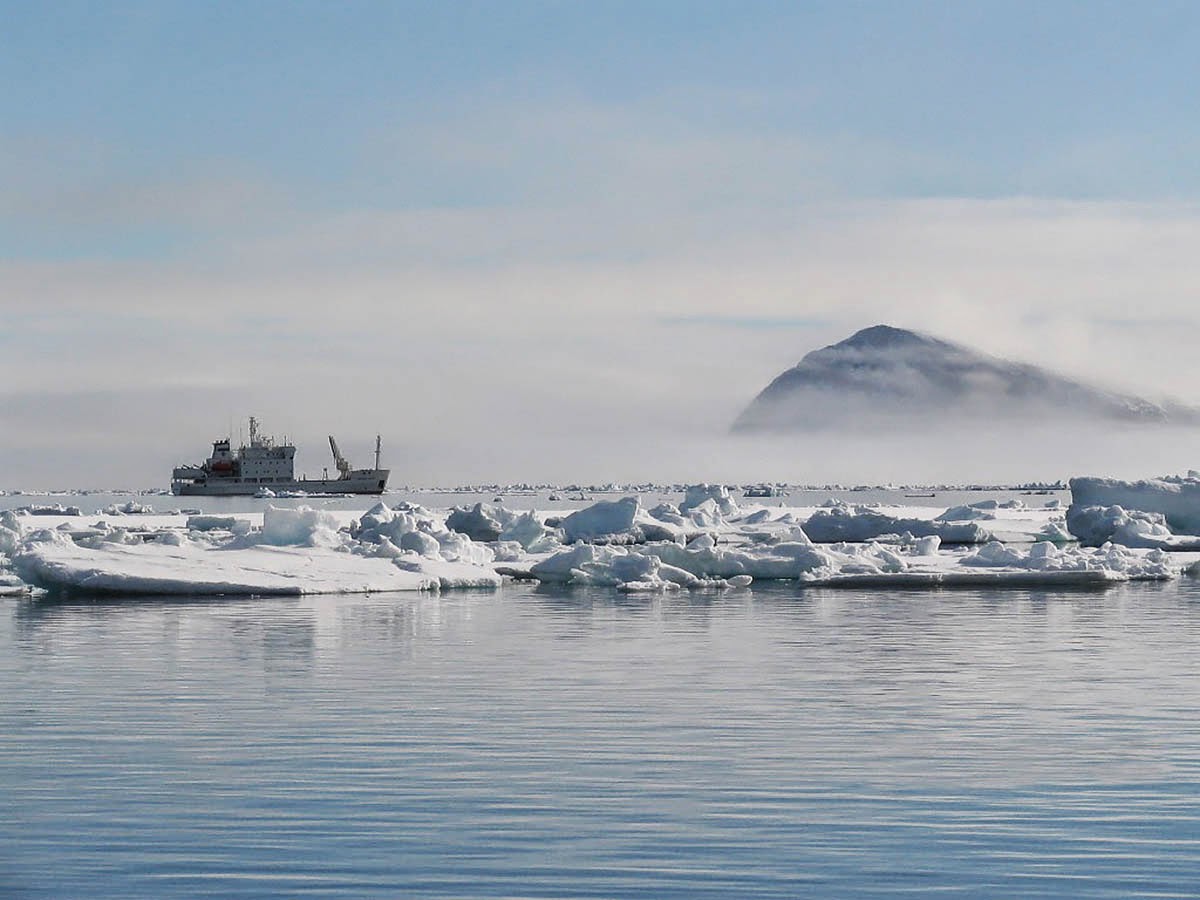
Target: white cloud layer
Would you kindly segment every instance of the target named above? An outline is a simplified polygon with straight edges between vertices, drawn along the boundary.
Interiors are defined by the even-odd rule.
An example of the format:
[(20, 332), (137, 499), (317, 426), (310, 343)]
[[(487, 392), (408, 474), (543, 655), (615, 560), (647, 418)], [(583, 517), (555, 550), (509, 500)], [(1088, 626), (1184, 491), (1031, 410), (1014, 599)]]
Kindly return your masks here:
[[(0, 341), (5, 373), (0, 419), (8, 470), (33, 483), (161, 484), (171, 463), (198, 454), (230, 421), (252, 413), (315, 448), (327, 430), (363, 453), (377, 430), (392, 449), (398, 484), (520, 478), (639, 479), (705, 476), (705, 454), (715, 477), (826, 480), (847, 454), (788, 464), (789, 449), (713, 441), (766, 381), (809, 351), (877, 321), (909, 327), (1111, 385), (1198, 402), (1195, 298), (1200, 288), (1200, 210), (1187, 204), (945, 199), (825, 202), (784, 210), (686, 211), (664, 202), (627, 210), (615, 204), (547, 209), (375, 210), (302, 217), (226, 241), (215, 240), (186, 259), (7, 263), (0, 265)], [(105, 420), (124, 451), (98, 461), (90, 451)], [(75, 427), (82, 412), (108, 408), (108, 418)], [(52, 464), (45, 448), (84, 441)], [(906, 469), (889, 461), (877, 474), (904, 479)], [(860, 479), (872, 478), (873, 459), (864, 453)], [(1066, 457), (1056, 474), (1072, 474)]]

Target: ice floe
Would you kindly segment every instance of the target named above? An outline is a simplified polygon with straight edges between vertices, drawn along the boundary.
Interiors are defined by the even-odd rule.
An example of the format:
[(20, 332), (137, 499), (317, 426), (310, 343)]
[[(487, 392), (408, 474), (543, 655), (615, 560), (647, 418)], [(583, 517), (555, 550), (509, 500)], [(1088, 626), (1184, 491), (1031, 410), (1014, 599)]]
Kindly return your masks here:
[(18, 507), (12, 511), (19, 514), (33, 516), (79, 516), (83, 514), (79, 506), (65, 506), (61, 504), (53, 504), (51, 505), (31, 505)]
[(720, 515), (714, 501), (708, 498), (689, 510), (687, 515), (667, 504), (658, 505), (651, 513), (644, 510), (638, 497), (630, 496), (614, 501), (599, 501), (590, 506), (572, 513), (561, 521), (564, 543), (633, 544), (661, 541), (683, 541), (717, 525)]
[(186, 520), (185, 527), (191, 531), (200, 531), (223, 530), (235, 533), (248, 533), (252, 526), (249, 520), (232, 516), (200, 515), (190, 515)]
[(718, 548), (710, 543), (685, 547), (669, 543), (632, 546), (579, 544), (532, 565), (529, 576), (545, 583), (606, 585), (629, 591), (709, 587), (745, 586), (757, 580), (792, 580), (811, 586), (1025, 584), (1084, 585), (1134, 580), (1163, 580), (1178, 573), (1160, 551), (1144, 554), (1111, 545), (1099, 549), (1063, 548), (1044, 541), (1023, 549), (992, 542), (965, 556), (939, 553), (937, 536), (929, 536), (905, 546), (887, 546), (874, 543), (819, 546), (803, 542), (785, 542), (749, 551)]
[(509, 511), (500, 506), (489, 506), (478, 502), (473, 508), (457, 507), (452, 510), (446, 520), (447, 529), (464, 534), (476, 541), (497, 541), (509, 517)]
[(446, 518), (446, 526), (449, 530), (463, 534), (476, 541), (491, 542), (516, 542), (524, 551), (543, 552), (561, 543), (562, 531), (548, 526), (532, 511), (515, 511), (501, 505), (477, 503), (473, 508), (455, 507)]
[(892, 516), (872, 508), (838, 504), (831, 507), (818, 509), (803, 523), (804, 530), (811, 540), (821, 543), (870, 541), (888, 535), (898, 536), (907, 533), (915, 537), (937, 535), (943, 543), (966, 544), (981, 543), (991, 539), (991, 534), (973, 522), (946, 521)]
[(704, 483), (687, 487), (684, 498), (679, 505), (679, 512), (685, 513), (698, 508), (710, 501), (719, 513), (725, 517), (736, 517), (740, 511), (736, 502), (730, 492), (724, 485)]
[(1162, 514), (1167, 525), (1175, 534), (1200, 534), (1200, 478), (1189, 476), (1175, 476), (1135, 481), (1090, 477), (1074, 477), (1069, 481), (1073, 507), (1108, 507), (1119, 506), (1124, 509)]
[(130, 500), (122, 504), (113, 504), (107, 507), (103, 511), (104, 514), (112, 516), (131, 515), (151, 515), (155, 514), (155, 508)]
[(986, 510), (998, 507), (991, 507), (983, 508), (975, 503), (971, 505), (962, 505), (949, 508), (937, 517), (936, 521), (955, 522), (985, 520), (995, 520), (995, 515)]
[(22, 533), (11, 554), (15, 571), (24, 582), (49, 591), (104, 592), (135, 594), (290, 594), (422, 590), (464, 587), (497, 587), (501, 579), (491, 567), (492, 550), (405, 511), (395, 512), (380, 504), (349, 530), (342, 530), (331, 514), (309, 508), (265, 510), (261, 529), (221, 529), (210, 517), (197, 523), (201, 528), (141, 533), (118, 527), (88, 529), (73, 535), (55, 528)]
[(1200, 551), (1200, 480), (1191, 472), (1187, 477), (1172, 476), (1134, 482), (1091, 477), (1071, 479), (1072, 502), (1065, 517), (1068, 529), (1082, 544), (1094, 546), (1109, 541), (1131, 547), (1158, 548), (1175, 551)]
[(365, 512), (268, 506), (263, 512), (232, 515), (139, 513), (132, 502), (94, 515), (74, 516), (63, 507), (56, 517), (33, 519), (15, 512), (0, 513), (0, 594), (37, 590), (145, 594), (289, 594), (497, 587), (505, 576), (569, 585), (602, 585), (630, 592), (742, 588), (760, 582), (786, 580), (802, 586), (1090, 585), (1175, 577), (1196, 559), (1178, 551), (1200, 550), (1200, 540), (1172, 533), (1166, 513), (1072, 505), (1067, 522), (1056, 508), (1026, 509), (1019, 500), (984, 500), (948, 508), (849, 504), (834, 500), (817, 507), (741, 504), (721, 485), (696, 485), (646, 503), (640, 495), (601, 500), (567, 513), (483, 503), (435, 510), (411, 502), (377, 503)]
[(263, 546), (227, 552), (192, 541), (129, 544), (117, 543), (101, 548), (88, 547), (69, 541), (28, 546), (14, 558), (18, 574), (26, 581), (41, 588), (94, 593), (160, 594), (264, 594), (342, 593), (370, 591), (431, 589), (439, 583), (435, 574), (404, 571), (383, 559), (373, 559), (308, 548)]
[(1160, 580), (1172, 577), (1174, 570), (1167, 555), (1158, 549), (1142, 555), (1129, 548), (1108, 543), (1094, 549), (1078, 547), (1066, 548), (1050, 542), (1039, 542), (1027, 547), (1007, 546), (998, 542), (990, 542), (972, 553), (959, 559), (959, 566), (998, 569), (1014, 569), (1031, 572), (1054, 573), (1065, 576), (1071, 573), (1101, 573), (1114, 580)]
[(1071, 505), (1066, 518), (1068, 530), (1085, 546), (1098, 546), (1110, 542), (1128, 547), (1173, 550), (1200, 550), (1200, 536), (1176, 535), (1170, 530), (1162, 513), (1137, 510), (1127, 510), (1117, 505), (1107, 507)]

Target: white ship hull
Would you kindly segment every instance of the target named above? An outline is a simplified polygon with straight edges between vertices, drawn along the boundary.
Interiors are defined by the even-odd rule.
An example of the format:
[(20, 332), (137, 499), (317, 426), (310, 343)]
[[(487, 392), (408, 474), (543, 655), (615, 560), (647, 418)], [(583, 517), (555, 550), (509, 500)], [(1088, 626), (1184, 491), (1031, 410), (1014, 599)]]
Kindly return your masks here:
[(381, 439), (376, 436), (375, 467), (371, 469), (354, 469), (342, 455), (333, 436), (329, 436), (329, 443), (338, 472), (337, 478), (295, 479), (294, 466), (295, 446), (287, 441), (279, 444), (259, 432), (257, 418), (250, 417), (250, 443), (234, 450), (228, 437), (214, 441), (212, 453), (204, 463), (179, 466), (172, 471), (172, 494), (187, 496), (269, 496), (303, 494), (358, 494), (377, 495), (383, 493), (390, 471), (380, 467)]
[(263, 483), (230, 477), (212, 477), (204, 481), (175, 481), (172, 485), (172, 494), (188, 496), (251, 496), (268, 489), (274, 494), (287, 493), (326, 494), (360, 494), (377, 495), (383, 493), (389, 473), (388, 469), (359, 471), (348, 478), (326, 479), (304, 479)]

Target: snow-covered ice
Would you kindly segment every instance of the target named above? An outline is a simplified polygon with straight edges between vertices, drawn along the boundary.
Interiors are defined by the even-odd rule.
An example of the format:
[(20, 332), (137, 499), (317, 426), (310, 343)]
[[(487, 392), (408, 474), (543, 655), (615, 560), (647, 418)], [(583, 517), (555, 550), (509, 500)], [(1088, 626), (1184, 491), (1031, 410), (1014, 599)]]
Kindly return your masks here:
[(29, 583), (49, 589), (138, 594), (265, 594), (342, 593), (373, 591), (430, 589), (438, 584), (435, 575), (404, 571), (387, 560), (297, 547), (262, 546), (227, 552), (189, 540), (132, 544), (116, 543), (101, 547), (90, 547), (67, 540), (33, 544), (15, 557), (17, 572)]
[(1176, 535), (1168, 527), (1163, 513), (1138, 510), (1128, 510), (1116, 505), (1108, 507), (1071, 505), (1067, 515), (1067, 528), (1084, 546), (1098, 546), (1110, 542), (1128, 547), (1173, 550), (1200, 550), (1200, 536)]
[(1071, 534), (1087, 545), (1097, 545), (1109, 541), (1132, 547), (1159, 548), (1177, 551), (1200, 550), (1200, 480), (1191, 473), (1184, 477), (1173, 476), (1132, 482), (1113, 479), (1087, 477), (1070, 479), (1072, 502), (1067, 512), (1066, 523)]
[(614, 501), (599, 501), (588, 507), (571, 513), (561, 521), (564, 543), (636, 544), (659, 541), (681, 541), (715, 526), (720, 519), (720, 514), (713, 500), (706, 498), (686, 514), (668, 505), (660, 505), (650, 512), (643, 509), (639, 497), (631, 496)]
[(186, 529), (194, 531), (200, 531), (223, 530), (238, 533), (248, 533), (252, 527), (249, 519), (232, 516), (222, 516), (198, 514), (189, 516), (186, 521)]
[[(888, 535), (899, 535), (906, 533), (916, 537), (935, 535), (944, 543), (968, 544), (983, 543), (991, 538), (990, 533), (973, 522), (948, 521), (906, 517), (899, 518), (868, 507), (840, 504), (816, 510), (804, 523), (803, 528), (811, 540), (821, 543), (869, 541)], [(958, 512), (952, 509), (948, 513)]]
[(1019, 501), (986, 499), (950, 508), (848, 504), (834, 498), (818, 507), (781, 506), (775, 498), (739, 505), (725, 486), (699, 485), (678, 492), (678, 505), (660, 497), (648, 509), (639, 495), (598, 501), (568, 514), (487, 504), (434, 510), (412, 502), (378, 503), (364, 512), (270, 508), (258, 514), (142, 513), (130, 507), (77, 517), (63, 507), (57, 517), (0, 513), (0, 593), (12, 593), (32, 585), (41, 590), (157, 594), (289, 594), (497, 587), (505, 575), (557, 584), (606, 585), (626, 591), (742, 588), (761, 581), (789, 580), (801, 585), (958, 585), (1093, 584), (1173, 577), (1190, 567), (1196, 556), (1161, 551), (1200, 550), (1200, 541), (1171, 534), (1165, 515), (1117, 508), (1071, 508), (1071, 535), (1060, 509), (1024, 507)]
[(152, 507), (130, 500), (122, 504), (113, 504), (107, 507), (103, 510), (104, 514), (111, 516), (132, 515), (152, 515), (156, 512)]
[(79, 516), (83, 514), (78, 506), (64, 506), (60, 504), (50, 505), (31, 505), (16, 508), (12, 511), (20, 514), (34, 516)]
[(471, 508), (455, 507), (446, 518), (446, 526), (449, 530), (464, 534), (475, 541), (492, 542), (515, 542), (527, 551), (538, 552), (550, 549), (560, 543), (562, 538), (561, 530), (549, 527), (532, 511), (515, 511), (501, 505), (490, 505), (480, 502)]
[(723, 517), (732, 517), (738, 515), (739, 509), (733, 497), (725, 485), (703, 484), (690, 486), (686, 489), (684, 498), (679, 505), (679, 512), (686, 513), (701, 506), (710, 500)]
[(1164, 580), (1177, 574), (1165, 554), (1157, 551), (1145, 554), (1110, 545), (1100, 549), (1062, 548), (1046, 541), (1016, 549), (993, 541), (968, 556), (939, 553), (935, 535), (901, 548), (872, 543), (819, 546), (803, 542), (786, 542), (750, 551), (720, 549), (710, 544), (684, 547), (668, 543), (637, 546), (581, 545), (560, 552), (531, 566), (530, 575), (541, 582), (613, 586), (627, 591), (746, 585), (755, 580), (793, 580), (810, 586), (1028, 584), (1087, 585), (1134, 580)]
[[(147, 534), (116, 527), (85, 529), (74, 536), (58, 529), (41, 529), (21, 534), (11, 554), (15, 571), (25, 582), (46, 590), (140, 594), (291, 594), (421, 590), (462, 587), (498, 587), (501, 579), (490, 566), (493, 556), (489, 548), (445, 529), (429, 526), (408, 512), (395, 513), (381, 504), (362, 518), (370, 521), (353, 537), (327, 512), (307, 508), (285, 509), (267, 508), (260, 529), (222, 531), (211, 518), (200, 521), (201, 529), (166, 529)], [(401, 546), (409, 534), (422, 536), (413, 549)]]
[(963, 505), (949, 508), (937, 517), (937, 521), (950, 522), (976, 521), (983, 520), (995, 520), (995, 515), (986, 510), (998, 508), (994, 506), (983, 508), (977, 504)]
[(1200, 534), (1200, 478), (1190, 476), (1175, 476), (1135, 481), (1090, 477), (1077, 477), (1070, 480), (1073, 507), (1108, 507), (1119, 506), (1126, 510), (1134, 510), (1161, 514), (1172, 531), (1177, 534)]
[(476, 504), (473, 508), (457, 507), (452, 510), (446, 520), (447, 529), (464, 534), (476, 541), (497, 541), (504, 527), (502, 519), (507, 520), (509, 511), (499, 506), (487, 506), (481, 502)]

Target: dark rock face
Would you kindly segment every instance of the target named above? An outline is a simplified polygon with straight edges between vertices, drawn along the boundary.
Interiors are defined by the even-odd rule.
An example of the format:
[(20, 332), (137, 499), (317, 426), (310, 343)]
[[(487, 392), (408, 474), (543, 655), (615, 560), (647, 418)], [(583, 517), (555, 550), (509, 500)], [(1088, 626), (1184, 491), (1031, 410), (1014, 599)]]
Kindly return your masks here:
[(1015, 363), (918, 333), (881, 324), (860, 331), (841, 342), (807, 354), (799, 364), (778, 376), (752, 402), (733, 425), (734, 431), (807, 431), (843, 425), (924, 425), (976, 420), (985, 421), (1008, 418), (1023, 422), (1069, 420), (1197, 425), (1200, 421), (1200, 411), (1180, 405), (1161, 405), (1139, 397), (1105, 391), (1031, 365)]

